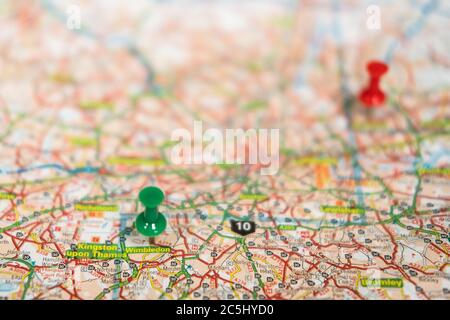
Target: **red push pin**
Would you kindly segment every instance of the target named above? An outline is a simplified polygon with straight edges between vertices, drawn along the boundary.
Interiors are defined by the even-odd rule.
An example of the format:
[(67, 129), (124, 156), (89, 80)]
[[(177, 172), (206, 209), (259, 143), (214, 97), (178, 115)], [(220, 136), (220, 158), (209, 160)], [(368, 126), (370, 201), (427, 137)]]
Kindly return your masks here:
[(367, 107), (375, 107), (381, 105), (385, 102), (386, 97), (384, 92), (380, 88), (380, 80), (383, 75), (389, 70), (388, 66), (384, 63), (380, 61), (370, 61), (366, 67), (370, 77), (370, 81), (368, 87), (364, 88), (359, 95), (359, 99), (361, 103)]

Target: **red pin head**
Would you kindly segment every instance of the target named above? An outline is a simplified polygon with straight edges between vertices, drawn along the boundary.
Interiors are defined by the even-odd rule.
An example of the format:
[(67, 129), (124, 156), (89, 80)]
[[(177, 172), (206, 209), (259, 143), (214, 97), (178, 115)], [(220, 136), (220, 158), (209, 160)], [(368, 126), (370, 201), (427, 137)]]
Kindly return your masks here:
[(370, 80), (368, 86), (362, 90), (359, 96), (360, 102), (367, 107), (375, 107), (384, 104), (386, 98), (385, 93), (381, 90), (380, 85), (380, 80), (383, 75), (387, 72), (389, 68), (385, 63), (378, 61), (370, 61), (367, 65), (367, 70), (369, 74)]

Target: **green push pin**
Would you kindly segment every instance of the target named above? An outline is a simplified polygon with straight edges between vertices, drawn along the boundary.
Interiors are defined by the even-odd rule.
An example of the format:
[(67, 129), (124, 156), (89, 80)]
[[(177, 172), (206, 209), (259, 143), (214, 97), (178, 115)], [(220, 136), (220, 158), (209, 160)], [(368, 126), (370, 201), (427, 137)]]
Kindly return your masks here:
[(144, 188), (140, 191), (139, 196), (139, 200), (143, 205), (146, 209), (136, 218), (136, 222), (135, 224), (137, 229), (142, 235), (150, 237), (155, 237), (160, 234), (165, 230), (166, 226), (166, 220), (163, 214), (158, 211), (158, 206), (163, 202), (164, 198), (164, 193), (157, 187), (152, 186)]

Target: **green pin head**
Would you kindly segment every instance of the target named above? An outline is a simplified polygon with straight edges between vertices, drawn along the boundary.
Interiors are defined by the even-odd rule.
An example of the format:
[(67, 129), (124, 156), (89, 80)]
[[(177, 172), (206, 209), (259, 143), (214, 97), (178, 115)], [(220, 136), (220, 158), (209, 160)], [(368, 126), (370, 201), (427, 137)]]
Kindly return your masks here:
[(145, 188), (140, 191), (139, 196), (139, 200), (143, 205), (146, 208), (157, 208), (164, 200), (164, 194), (161, 189), (157, 188), (159, 187), (150, 186)]
[(165, 230), (166, 226), (166, 220), (164, 216), (158, 211), (158, 207), (164, 200), (164, 193), (157, 187), (152, 186), (144, 188), (140, 191), (139, 196), (139, 200), (143, 205), (145, 209), (137, 218), (135, 223), (137, 229), (141, 234), (145, 236), (154, 237), (160, 234)]

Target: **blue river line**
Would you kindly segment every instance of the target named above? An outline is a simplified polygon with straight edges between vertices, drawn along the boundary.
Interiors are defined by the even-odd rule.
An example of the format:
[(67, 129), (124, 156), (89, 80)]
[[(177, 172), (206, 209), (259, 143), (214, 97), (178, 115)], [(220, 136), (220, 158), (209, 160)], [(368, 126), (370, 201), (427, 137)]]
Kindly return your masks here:
[(59, 164), (44, 164), (30, 167), (14, 169), (0, 169), (0, 174), (20, 174), (32, 171), (47, 169), (53, 169), (65, 172), (72, 175), (80, 174), (85, 173), (98, 173), (100, 168), (98, 167), (87, 166), (83, 167), (73, 168), (74, 169), (67, 168)]

